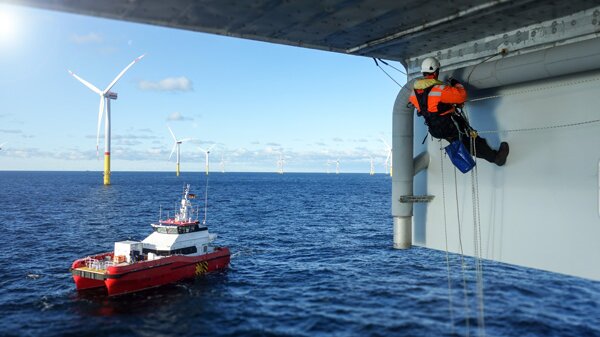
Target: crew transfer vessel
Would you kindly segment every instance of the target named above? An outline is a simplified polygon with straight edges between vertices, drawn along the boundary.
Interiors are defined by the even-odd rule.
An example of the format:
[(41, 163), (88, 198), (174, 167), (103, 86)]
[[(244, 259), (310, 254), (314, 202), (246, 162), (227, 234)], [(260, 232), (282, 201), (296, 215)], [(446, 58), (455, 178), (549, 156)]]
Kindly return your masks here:
[(213, 241), (217, 238), (216, 234), (210, 234), (206, 225), (206, 218), (201, 222), (197, 219), (191, 219), (194, 211), (190, 200), (196, 198), (191, 192), (188, 184), (184, 189), (179, 210), (174, 217), (151, 224), (153, 232), (142, 241), (134, 241), (130, 240), (115, 242), (114, 251), (97, 254), (74, 261), (70, 269), (78, 291), (105, 288), (109, 296), (134, 292), (167, 284), (202, 275), (209, 272), (226, 268), (230, 261), (230, 250), (226, 247), (213, 246)]

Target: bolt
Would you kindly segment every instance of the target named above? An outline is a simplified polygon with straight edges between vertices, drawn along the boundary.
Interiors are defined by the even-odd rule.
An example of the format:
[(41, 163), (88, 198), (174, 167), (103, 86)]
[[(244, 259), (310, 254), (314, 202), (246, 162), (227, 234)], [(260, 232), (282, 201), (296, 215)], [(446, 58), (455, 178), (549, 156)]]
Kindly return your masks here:
[(535, 30), (531, 32), (531, 36), (534, 37), (536, 36), (536, 31)]
[(575, 26), (576, 24), (576, 20), (572, 20), (571, 23), (572, 26)]

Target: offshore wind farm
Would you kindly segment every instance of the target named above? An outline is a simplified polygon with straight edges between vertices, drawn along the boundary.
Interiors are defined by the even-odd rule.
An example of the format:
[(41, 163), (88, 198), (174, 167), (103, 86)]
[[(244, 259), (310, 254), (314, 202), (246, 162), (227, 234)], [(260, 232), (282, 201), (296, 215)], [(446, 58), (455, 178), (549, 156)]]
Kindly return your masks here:
[[(252, 3), (196, 2), (0, 0), (0, 203), (3, 207), (5, 245), (0, 257), (5, 272), (0, 294), (0, 335), (331, 336), (600, 336), (600, 282), (597, 244), (599, 167), (596, 148), (599, 120), (587, 103), (600, 89), (599, 5), (589, 0), (567, 2), (489, 1), (440, 2), (433, 11), (414, 2), (342, 1), (315, 4), (260, 0)], [(433, 138), (432, 107), (424, 102), (460, 86), (467, 89), (467, 101), (454, 103), (443, 115), (463, 113), (475, 129), (454, 138)], [(476, 141), (484, 136), (493, 148), (510, 141), (511, 155), (501, 164), (477, 159)], [(474, 164), (465, 174), (449, 144), (461, 143)], [(442, 69), (430, 74), (422, 64), (435, 57)], [(418, 97), (418, 104), (408, 104), (410, 96)]]

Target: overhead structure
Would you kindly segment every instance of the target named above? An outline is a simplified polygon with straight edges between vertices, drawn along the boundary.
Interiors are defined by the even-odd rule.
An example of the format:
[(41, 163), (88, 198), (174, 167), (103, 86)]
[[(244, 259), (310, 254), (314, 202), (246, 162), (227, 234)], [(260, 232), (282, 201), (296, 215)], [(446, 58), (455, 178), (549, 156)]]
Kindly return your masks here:
[(169, 159), (170, 160), (174, 152), (176, 151), (176, 176), (180, 176), (180, 145), (184, 142), (191, 140), (193, 139), (191, 138), (187, 138), (179, 140), (178, 140), (173, 132), (169, 126), (167, 126), (168, 129), (174, 141), (174, 144), (172, 150), (170, 154)]
[(69, 70), (68, 72), (76, 79), (91, 90), (100, 96), (100, 100), (98, 116), (97, 133), (97, 142), (96, 151), (98, 156), (99, 146), (99, 138), (101, 125), (104, 112), (106, 110), (105, 120), (104, 124), (105, 128), (104, 141), (105, 141), (104, 154), (104, 180), (103, 178), (104, 185), (110, 185), (110, 174), (111, 176), (110, 165), (111, 137), (111, 109), (110, 100), (116, 100), (118, 96), (117, 93), (110, 91), (112, 88), (125, 73), (136, 63), (144, 57), (144, 54), (135, 59), (119, 73), (107, 87), (103, 90), (101, 90)]
[[(264, 0), (241, 2), (213, 0), (135, 1), (107, 0), (0, 0), (4, 2), (223, 35), (369, 57), (400, 61), (407, 71), (409, 83), (399, 92), (394, 106), (392, 124), (392, 212), (394, 227), (394, 248), (409, 248), (412, 244), (473, 254), (478, 243), (470, 243), (474, 230), (463, 213), (453, 214), (455, 207), (448, 212), (448, 218), (461, 218), (465, 245), (460, 247), (453, 241), (446, 247), (444, 237), (457, 238), (457, 224), (444, 228), (442, 200), (444, 180), (453, 179), (452, 168), (439, 150), (442, 144), (430, 140), (421, 145), (425, 130), (421, 122), (413, 123), (414, 110), (405, 105), (411, 89), (410, 81), (419, 75), (419, 65), (424, 58), (434, 56), (442, 62), (442, 80), (451, 75), (466, 84), (470, 97), (466, 109), (474, 127), (484, 132), (490, 144), (497, 146), (500, 140), (511, 142), (511, 153), (505, 166), (497, 169), (478, 162), (479, 195), (487, 198), (481, 205), (484, 258), (600, 280), (600, 255), (595, 238), (600, 237), (600, 228), (597, 224), (597, 150), (600, 134), (592, 122), (599, 119), (587, 102), (595, 102), (600, 88), (600, 6), (597, 0), (547, 1), (523, 0), (472, 0), (438, 1), (424, 7), (423, 1), (359, 0), (304, 1)], [(470, 204), (469, 180), (459, 174), (455, 199), (467, 209), (478, 206)]]

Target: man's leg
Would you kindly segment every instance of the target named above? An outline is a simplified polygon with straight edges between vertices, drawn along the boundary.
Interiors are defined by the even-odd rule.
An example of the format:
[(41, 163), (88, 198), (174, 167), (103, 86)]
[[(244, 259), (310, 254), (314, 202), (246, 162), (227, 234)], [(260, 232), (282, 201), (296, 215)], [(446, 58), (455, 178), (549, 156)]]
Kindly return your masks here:
[(475, 153), (471, 152), (471, 137), (462, 137), (461, 141), (465, 146), (470, 151), (472, 155), (474, 155), (479, 158), (485, 159), (487, 161), (492, 163), (496, 163), (496, 159), (497, 157), (498, 151), (494, 150), (490, 148), (485, 139), (478, 136), (474, 139)]

